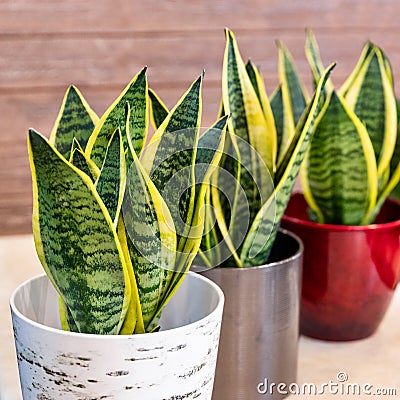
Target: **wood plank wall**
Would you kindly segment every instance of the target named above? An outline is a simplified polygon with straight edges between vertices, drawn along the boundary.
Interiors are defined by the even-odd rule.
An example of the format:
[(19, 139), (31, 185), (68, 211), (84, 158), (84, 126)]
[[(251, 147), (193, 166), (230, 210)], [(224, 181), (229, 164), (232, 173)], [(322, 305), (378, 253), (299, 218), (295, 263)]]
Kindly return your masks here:
[(276, 39), (282, 40), (289, 48), (308, 87), (312, 84), (304, 53), (304, 29), (309, 26), (316, 33), (325, 62), (338, 61), (333, 77), (335, 83), (341, 83), (356, 63), (363, 44), (369, 38), (385, 49), (393, 65), (395, 76), (400, 78), (400, 2), (396, 0), (247, 0), (163, 0), (1, 0), (0, 5), (0, 230), (1, 235), (31, 232), (31, 185), (26, 146), (27, 128), (33, 127), (48, 136), (65, 90), (70, 83), (76, 84), (96, 111), (101, 114), (130, 79), (143, 66), (148, 64), (150, 83), (170, 107), (205, 67), (206, 73), (204, 92), (204, 125), (211, 123), (217, 113), (220, 95), (221, 63), (224, 45), (223, 27), (227, 26), (235, 31), (244, 57), (250, 57), (263, 69), (270, 93), (278, 82)]

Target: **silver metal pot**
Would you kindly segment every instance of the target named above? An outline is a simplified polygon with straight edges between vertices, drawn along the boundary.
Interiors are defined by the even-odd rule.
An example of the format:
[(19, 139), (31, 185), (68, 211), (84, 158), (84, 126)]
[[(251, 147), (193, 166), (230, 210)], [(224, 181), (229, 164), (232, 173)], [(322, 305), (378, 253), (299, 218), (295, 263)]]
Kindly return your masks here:
[(219, 285), (225, 294), (225, 304), (213, 396), (215, 400), (233, 399), (238, 400), (281, 399), (289, 395), (289, 385), (296, 382), (297, 370), (299, 326), (299, 311), (303, 246), (299, 238), (290, 232), (281, 230), (278, 234), (270, 258), (270, 263), (258, 267), (242, 268), (216, 268), (200, 272)]

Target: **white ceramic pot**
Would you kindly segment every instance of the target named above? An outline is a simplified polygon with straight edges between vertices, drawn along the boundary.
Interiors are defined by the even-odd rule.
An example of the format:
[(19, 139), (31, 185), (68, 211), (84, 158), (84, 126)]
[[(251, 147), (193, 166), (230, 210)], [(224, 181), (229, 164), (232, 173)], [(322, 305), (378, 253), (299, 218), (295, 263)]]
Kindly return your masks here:
[(149, 334), (125, 336), (108, 336), (74, 333), (62, 331), (59, 324), (57, 295), (47, 277), (43, 275), (29, 280), (16, 289), (10, 300), (23, 400), (103, 399), (156, 400), (192, 399), (201, 400), (211, 399), (218, 347), (224, 299), (222, 291), (212, 281), (190, 272), (175, 295), (164, 310), (160, 321), (161, 331)]

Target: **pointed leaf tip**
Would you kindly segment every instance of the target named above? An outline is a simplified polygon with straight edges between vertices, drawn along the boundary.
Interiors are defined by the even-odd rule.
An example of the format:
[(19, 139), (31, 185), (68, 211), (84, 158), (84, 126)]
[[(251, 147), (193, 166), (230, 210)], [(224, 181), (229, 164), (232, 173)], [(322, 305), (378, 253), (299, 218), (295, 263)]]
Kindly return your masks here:
[(31, 143), (37, 141), (38, 139), (41, 140), (46, 140), (41, 134), (32, 128), (31, 127), (28, 131), (28, 136), (30, 144)]
[(204, 77), (204, 69), (203, 71), (192, 85), (193, 86), (195, 86), (200, 85), (201, 87)]
[(227, 39), (235, 40), (233, 39), (235, 39), (235, 35), (234, 35), (233, 31), (226, 27), (224, 31), (225, 31), (225, 35)]
[(324, 73), (324, 85), (325, 83), (329, 77), (329, 76), (334, 68), (336, 67), (337, 63), (338, 62), (332, 62), (326, 69)]

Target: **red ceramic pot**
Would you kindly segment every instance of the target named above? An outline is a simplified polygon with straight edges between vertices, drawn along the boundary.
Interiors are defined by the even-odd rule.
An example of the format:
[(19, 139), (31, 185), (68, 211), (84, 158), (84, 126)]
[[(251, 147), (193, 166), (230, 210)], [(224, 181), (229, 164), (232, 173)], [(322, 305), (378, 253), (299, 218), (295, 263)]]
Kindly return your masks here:
[(293, 232), (302, 239), (304, 246), (304, 256), (301, 313), (300, 323), (301, 333), (319, 339), (340, 341), (362, 339), (374, 333), (383, 318), (388, 307), (400, 276), (400, 203), (389, 199), (384, 204), (374, 224), (363, 226), (348, 226), (314, 223), (309, 221), (307, 215), (308, 205), (301, 193), (294, 193), (291, 198), (282, 221), (282, 227)]

